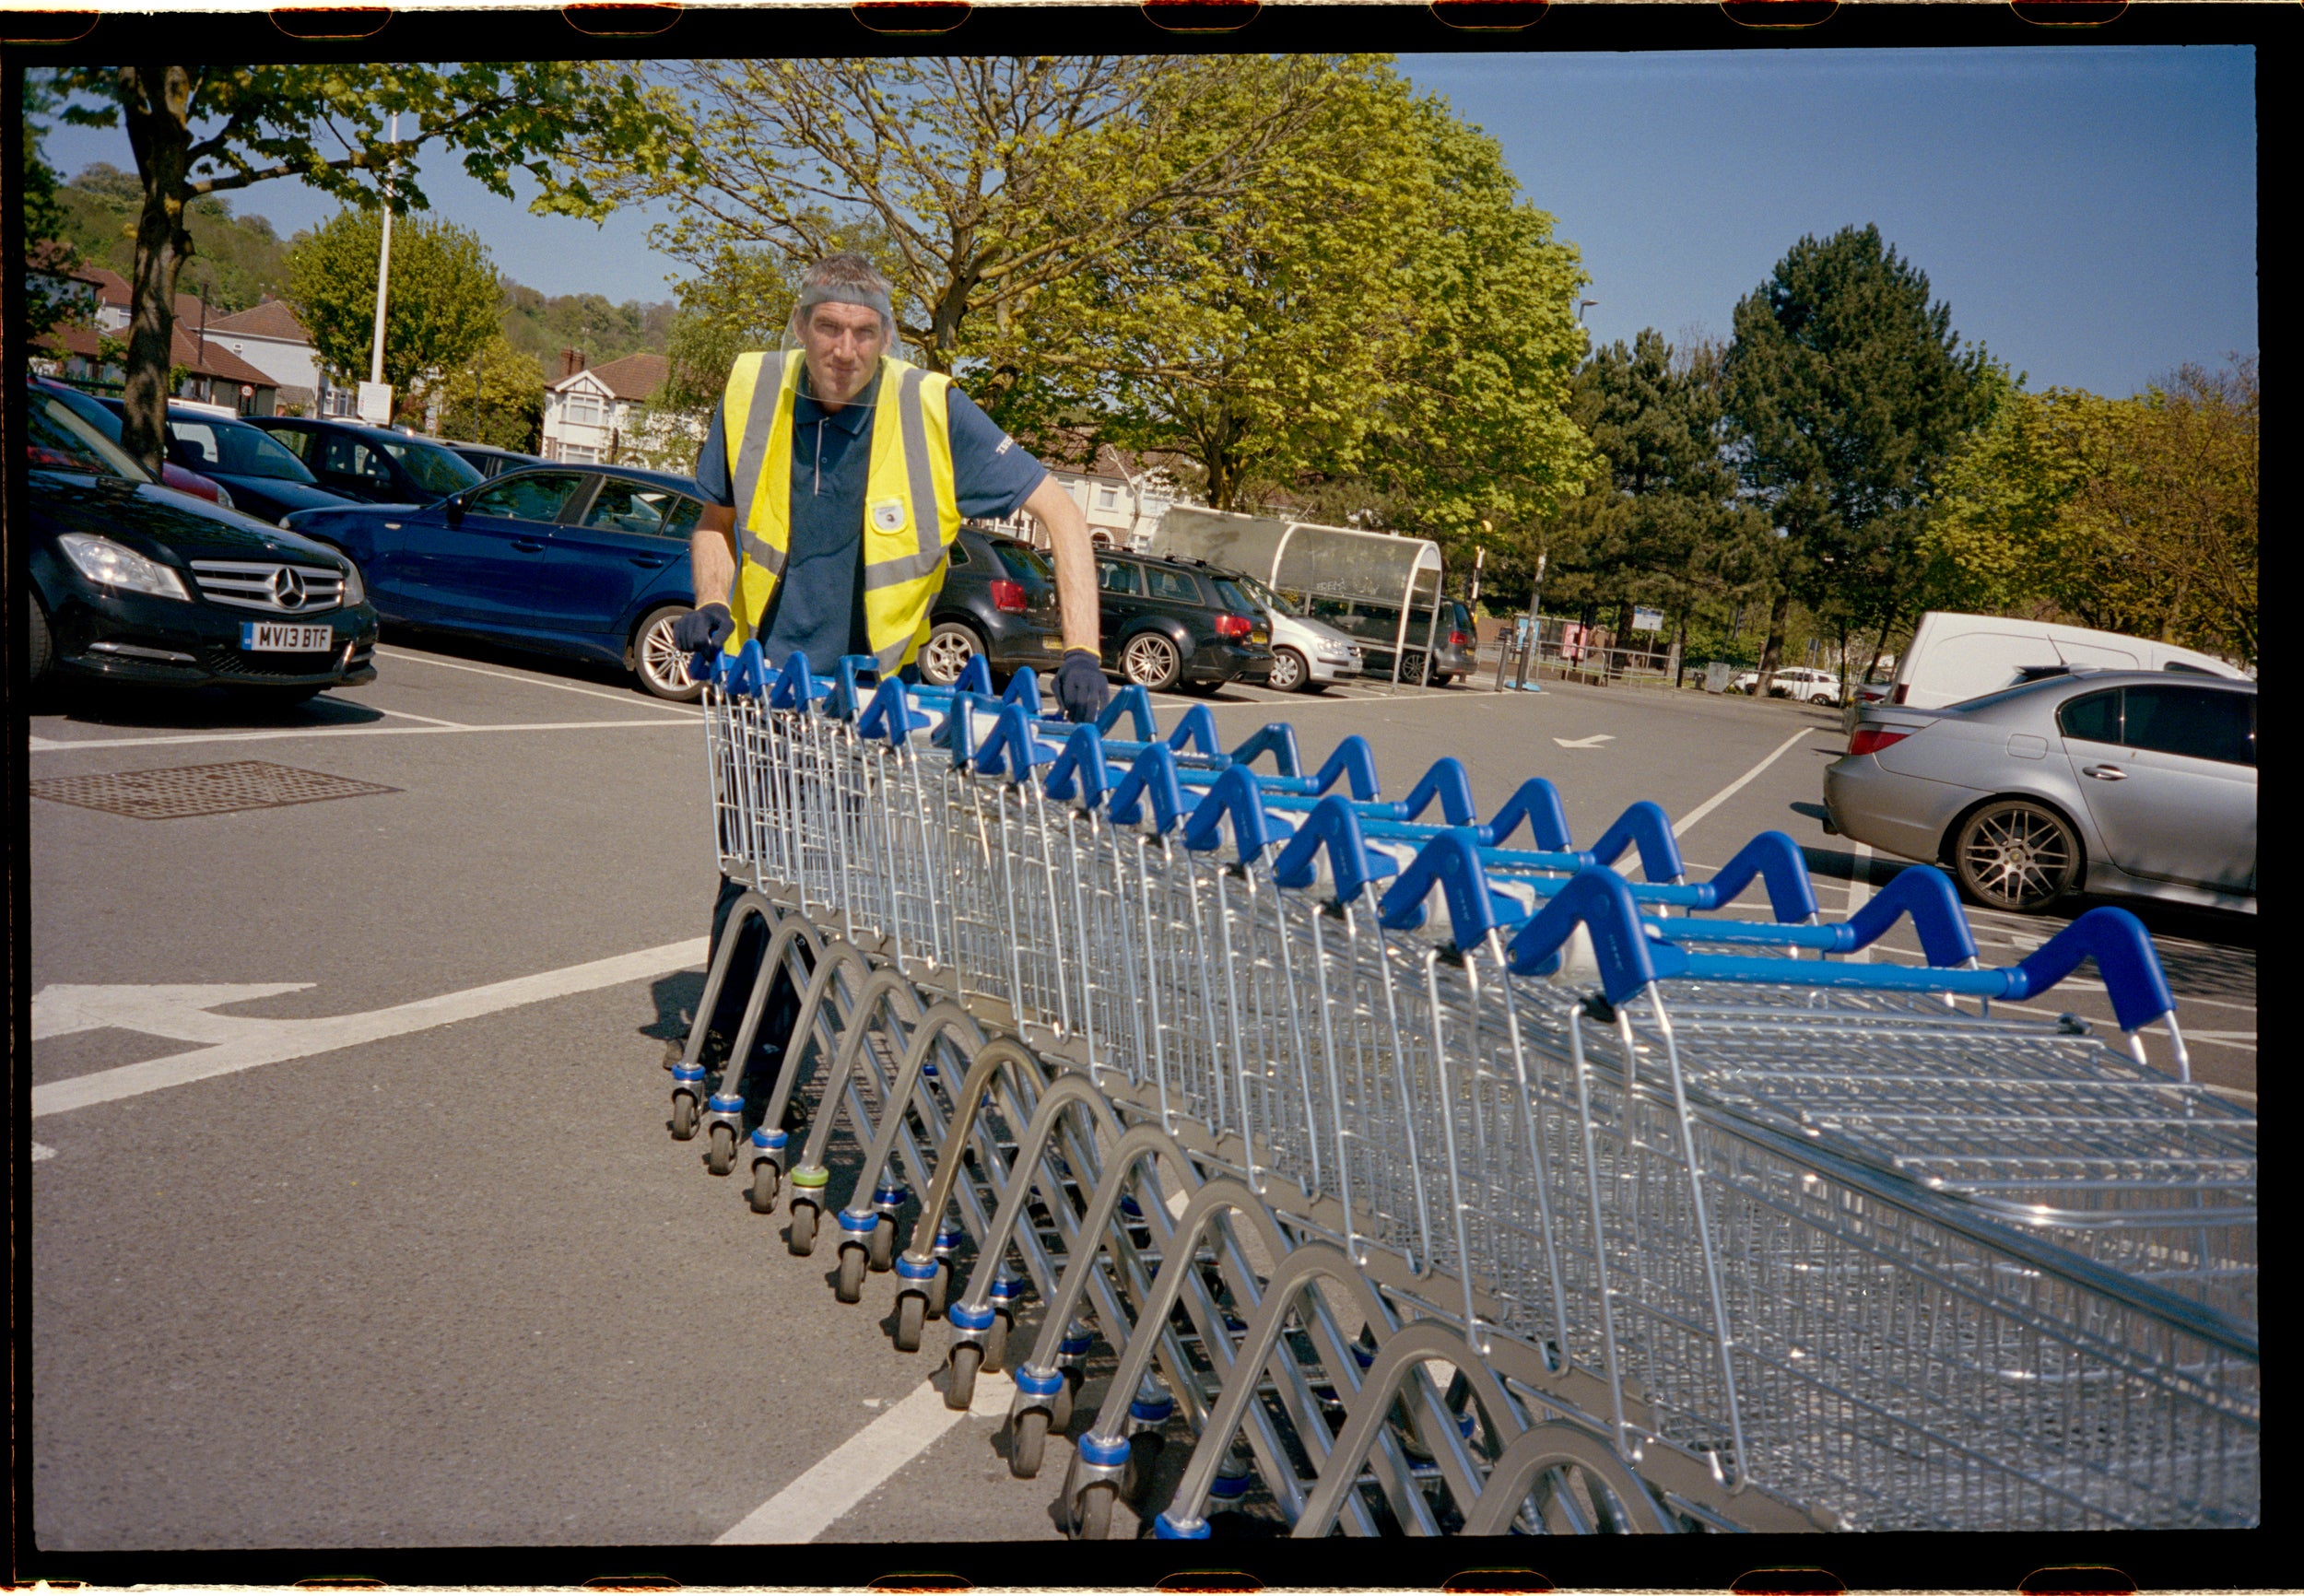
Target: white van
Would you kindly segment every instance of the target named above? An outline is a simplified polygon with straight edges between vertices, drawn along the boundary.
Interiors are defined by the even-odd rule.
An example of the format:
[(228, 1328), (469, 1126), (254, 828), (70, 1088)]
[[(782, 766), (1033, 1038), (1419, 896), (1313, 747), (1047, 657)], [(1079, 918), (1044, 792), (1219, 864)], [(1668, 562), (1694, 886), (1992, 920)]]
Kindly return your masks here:
[[(1920, 709), (1943, 707), (1987, 694), (2063, 666), (2186, 672), (2241, 679), (2245, 674), (2214, 656), (2164, 643), (2076, 627), (1993, 616), (1930, 612), (1922, 616), (1895, 670), (1887, 701)], [(1851, 703), (1847, 716), (1852, 723), (1856, 704)]]

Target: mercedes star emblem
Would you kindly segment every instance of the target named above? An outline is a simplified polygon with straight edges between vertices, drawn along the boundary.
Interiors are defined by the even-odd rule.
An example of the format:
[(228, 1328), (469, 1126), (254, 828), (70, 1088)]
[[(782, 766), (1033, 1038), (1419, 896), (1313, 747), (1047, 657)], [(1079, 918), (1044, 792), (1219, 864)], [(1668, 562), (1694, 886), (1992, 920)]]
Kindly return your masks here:
[(272, 583), (276, 604), (284, 610), (294, 610), (304, 606), (308, 595), (304, 579), (294, 569), (283, 567), (276, 572)]

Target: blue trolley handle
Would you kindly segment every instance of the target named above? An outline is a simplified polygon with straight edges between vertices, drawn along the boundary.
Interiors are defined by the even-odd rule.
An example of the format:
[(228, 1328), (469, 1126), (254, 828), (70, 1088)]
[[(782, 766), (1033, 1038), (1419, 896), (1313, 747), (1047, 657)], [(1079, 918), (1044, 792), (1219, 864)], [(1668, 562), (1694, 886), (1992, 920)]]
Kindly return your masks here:
[(904, 683), (892, 676), (883, 679), (857, 722), (858, 734), (865, 738), (882, 737), (893, 746), (901, 746), (909, 741), (911, 732), (932, 724), (933, 716), (911, 710)]
[(1275, 859), (1274, 878), (1283, 886), (1298, 889), (1309, 887), (1316, 878), (1315, 856), (1325, 848), (1338, 903), (1351, 903), (1379, 874), (1366, 847), (1357, 812), (1340, 793), (1322, 798)]
[(1536, 851), (1558, 853), (1575, 853), (1557, 788), (1547, 779), (1528, 779), (1497, 813), (1488, 826), (1475, 827), (1475, 836), (1483, 846), (1500, 847), (1523, 820), (1530, 826)]
[(1680, 883), (1687, 873), (1667, 815), (1653, 801), (1640, 801), (1630, 805), (1589, 850), (1598, 864), (1610, 865), (1628, 848), (1637, 848), (1643, 877), (1651, 883)]
[(1449, 829), (1436, 834), (1420, 851), (1381, 896), (1379, 910), (1381, 924), (1392, 930), (1412, 930), (1421, 925), (1426, 918), (1424, 901), (1436, 882), (1442, 887), (1450, 914), (1452, 939), (1459, 949), (1476, 948), (1500, 922), (1473, 838), (1464, 829)]
[(980, 773), (995, 777), (1006, 776), (1013, 784), (1029, 780), (1034, 765), (1052, 762), (1057, 756), (1040, 745), (1031, 733), (1032, 720), (1023, 701), (1007, 701), (998, 710), (993, 732), (975, 752), (975, 768)]
[(1102, 737), (1094, 724), (1073, 725), (1063, 749), (1055, 758), (1043, 785), (1047, 796), (1061, 803), (1073, 801), (1076, 787), (1080, 807), (1090, 811), (1100, 805), (1111, 786)]
[(787, 657), (770, 691), (769, 700), (770, 708), (805, 711), (811, 709), (818, 693), (809, 663), (804, 651), (795, 649)]
[(1246, 766), (1266, 752), (1272, 753), (1276, 775), (1283, 779), (1300, 780), (1302, 775), (1300, 759), (1294, 726), (1289, 722), (1271, 722), (1261, 728), (1230, 751), (1228, 757), (1235, 764)]
[(876, 681), (880, 675), (876, 659), (870, 655), (849, 654), (840, 656), (836, 663), (834, 682), (825, 707), (827, 714), (839, 720), (854, 721), (866, 701), (864, 696), (861, 679), (868, 675)]
[(1797, 924), (1808, 921), (1819, 911), (1804, 857), (1794, 840), (1779, 829), (1758, 833), (1708, 881), (1694, 886), (1694, 907), (1708, 910), (1726, 906), (1757, 878), (1765, 882), (1772, 913), (1780, 924)]
[(724, 656), (722, 670), (723, 686), (731, 695), (766, 698), (779, 675), (767, 665), (757, 638), (747, 639), (734, 656)]
[(1003, 703), (1021, 703), (1030, 720), (1038, 721), (1044, 712), (1036, 671), (1029, 665), (1017, 670), (1001, 697)]
[[(1611, 1003), (1621, 1003), (1655, 981), (1661, 967), (1654, 955), (1684, 956), (1678, 949), (1652, 945), (1643, 933), (1628, 884), (1612, 870), (1597, 865), (1583, 868), (1512, 936), (1507, 964), (1513, 973), (1527, 976), (1549, 976), (1561, 967), (1561, 950), (1579, 923), (1588, 931), (1602, 978), (1602, 990)], [(1803, 963), (1793, 968), (1805, 972), (1825, 967)], [(1776, 960), (1780, 970), (1787, 961)]]
[(1276, 837), (1264, 810), (1260, 791), (1252, 773), (1237, 764), (1226, 769), (1189, 815), (1183, 836), (1184, 847), (1196, 852), (1216, 849), (1222, 840), (1217, 822), (1228, 813), (1240, 864), (1251, 863)]
[(1164, 744), (1156, 742), (1146, 745), (1134, 758), (1128, 774), (1111, 790), (1107, 807), (1111, 819), (1124, 825), (1135, 825), (1140, 818), (1140, 801), (1148, 799), (1153, 807), (1156, 828), (1165, 835), (1188, 810), (1176, 777), (1174, 753)]

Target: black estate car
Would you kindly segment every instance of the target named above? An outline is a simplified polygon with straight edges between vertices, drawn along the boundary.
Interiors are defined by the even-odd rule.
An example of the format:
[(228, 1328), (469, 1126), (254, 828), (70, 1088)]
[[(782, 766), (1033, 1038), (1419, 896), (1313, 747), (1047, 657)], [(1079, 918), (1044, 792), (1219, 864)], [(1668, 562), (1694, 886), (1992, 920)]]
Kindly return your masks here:
[[(345, 495), (322, 488), (298, 456), (258, 428), (243, 421), (170, 405), (167, 415), (169, 463), (216, 480), (231, 495), (232, 508), (277, 524), (298, 510), (340, 506), (351, 502)], [(100, 401), (116, 415), (123, 408), (119, 399), (108, 398)]]
[(1029, 545), (963, 523), (949, 551), (947, 576), (930, 613), (933, 629), (917, 661), (923, 679), (936, 686), (951, 686), (974, 655), (984, 655), (997, 682), (1028, 666), (1045, 672), (1060, 663), (1063, 644), (1053, 571), (1045, 556)]
[(372, 503), (432, 504), (485, 480), (483, 473), (441, 442), (388, 429), (344, 421), (269, 417), (250, 418), (250, 424), (267, 432), (299, 458), (324, 489), (347, 499)]
[(327, 687), (362, 685), (375, 678), (371, 657), (379, 625), (354, 562), (323, 545), (158, 486), (135, 461), (57, 400), (28, 393), (25, 454), (31, 604), (29, 675), (36, 680), (52, 671), (119, 681), (184, 687), (221, 685), (275, 700), (299, 701)]
[(1160, 691), (1181, 685), (1212, 689), (1240, 676), (1265, 677), (1272, 661), (1268, 628), (1249, 596), (1222, 569), (1194, 561), (1099, 551), (1097, 556), (1103, 666), (1129, 682)]

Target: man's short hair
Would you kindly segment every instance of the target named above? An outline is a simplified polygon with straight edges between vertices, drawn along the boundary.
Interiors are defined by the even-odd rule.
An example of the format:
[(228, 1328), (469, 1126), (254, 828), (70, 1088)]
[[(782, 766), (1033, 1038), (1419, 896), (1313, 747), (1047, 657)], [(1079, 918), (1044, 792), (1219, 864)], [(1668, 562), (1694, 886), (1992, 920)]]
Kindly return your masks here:
[(816, 304), (829, 301), (856, 304), (880, 312), (888, 344), (893, 346), (898, 337), (892, 311), (892, 288), (883, 275), (861, 253), (841, 251), (820, 258), (804, 271), (793, 321), (795, 334), (807, 311)]

